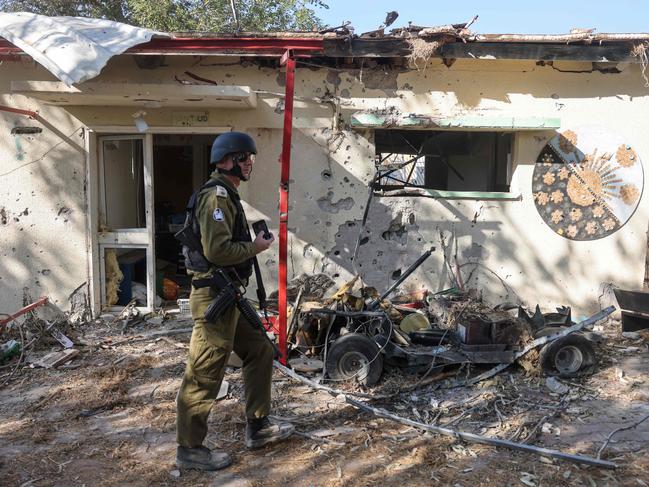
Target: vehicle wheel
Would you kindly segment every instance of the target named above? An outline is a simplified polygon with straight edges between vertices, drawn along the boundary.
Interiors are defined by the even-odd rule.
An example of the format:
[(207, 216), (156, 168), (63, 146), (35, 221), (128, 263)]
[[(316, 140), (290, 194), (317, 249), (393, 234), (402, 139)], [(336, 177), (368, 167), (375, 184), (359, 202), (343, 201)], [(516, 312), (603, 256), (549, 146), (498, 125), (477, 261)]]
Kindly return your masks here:
[(588, 339), (581, 335), (574, 333), (558, 339), (545, 345), (541, 350), (539, 360), (542, 369), (547, 375), (551, 375), (568, 378), (578, 376), (588, 372), (588, 369), (595, 363), (595, 352), (591, 343)]
[(330, 345), (325, 362), (328, 375), (333, 380), (355, 380), (364, 385), (370, 386), (379, 381), (383, 368), (383, 357), (377, 344), (369, 338), (361, 334), (349, 333), (338, 338)]

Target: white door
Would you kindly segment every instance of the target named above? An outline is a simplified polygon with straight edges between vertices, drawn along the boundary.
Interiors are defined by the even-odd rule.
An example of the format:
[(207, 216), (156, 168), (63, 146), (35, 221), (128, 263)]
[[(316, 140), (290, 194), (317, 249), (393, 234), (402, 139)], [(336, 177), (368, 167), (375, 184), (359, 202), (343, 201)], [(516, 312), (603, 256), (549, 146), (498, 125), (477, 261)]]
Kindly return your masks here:
[(98, 180), (99, 186), (97, 242), (100, 274), (100, 302), (102, 310), (110, 310), (116, 306), (121, 307), (134, 299), (138, 299), (138, 307), (144, 310), (153, 310), (156, 295), (155, 268), (153, 188), (152, 135), (141, 135), (101, 136), (98, 140)]

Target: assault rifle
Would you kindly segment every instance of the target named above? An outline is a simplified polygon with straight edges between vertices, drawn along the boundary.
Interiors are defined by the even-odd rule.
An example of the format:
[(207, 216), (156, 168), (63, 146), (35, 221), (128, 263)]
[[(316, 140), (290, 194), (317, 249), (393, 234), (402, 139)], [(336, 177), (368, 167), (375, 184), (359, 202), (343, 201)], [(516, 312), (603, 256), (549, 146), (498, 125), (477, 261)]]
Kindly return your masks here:
[(237, 284), (228, 274), (230, 271), (236, 275), (235, 270), (230, 270), (226, 273), (225, 269), (216, 269), (212, 277), (203, 279), (197, 279), (193, 280), (192, 284), (195, 288), (210, 287), (215, 290), (217, 294), (204, 313), (204, 317), (208, 323), (213, 323), (228, 310), (231, 306), (236, 305), (242, 315), (253, 327), (258, 329), (266, 337), (273, 347), (276, 359), (280, 354), (276, 345), (268, 336), (265, 328), (259, 316), (248, 300), (245, 296), (245, 288), (237, 277)]

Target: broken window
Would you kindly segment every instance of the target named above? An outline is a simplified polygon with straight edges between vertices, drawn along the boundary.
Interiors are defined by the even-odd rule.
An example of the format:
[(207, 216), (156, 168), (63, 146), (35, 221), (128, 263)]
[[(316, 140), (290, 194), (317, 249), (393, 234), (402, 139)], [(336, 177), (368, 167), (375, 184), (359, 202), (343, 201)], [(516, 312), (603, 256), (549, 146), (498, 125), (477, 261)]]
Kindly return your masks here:
[(146, 228), (144, 192), (143, 153), (143, 140), (114, 137), (114, 138), (102, 140), (102, 163), (104, 192), (102, 192), (103, 202), (100, 214), (103, 225), (110, 229)]
[(378, 174), (378, 190), (388, 190), (418, 188), (437, 190), (441, 192), (509, 192), (511, 176), (511, 156), (513, 141), (513, 134), (508, 132), (449, 131), (375, 130), (376, 161)]
[(114, 247), (102, 246), (102, 253), (100, 257), (103, 263), (102, 296), (102, 304), (106, 306), (125, 306), (135, 299), (138, 306), (147, 306), (147, 275), (148, 271), (146, 259), (147, 249), (143, 247), (130, 246)]

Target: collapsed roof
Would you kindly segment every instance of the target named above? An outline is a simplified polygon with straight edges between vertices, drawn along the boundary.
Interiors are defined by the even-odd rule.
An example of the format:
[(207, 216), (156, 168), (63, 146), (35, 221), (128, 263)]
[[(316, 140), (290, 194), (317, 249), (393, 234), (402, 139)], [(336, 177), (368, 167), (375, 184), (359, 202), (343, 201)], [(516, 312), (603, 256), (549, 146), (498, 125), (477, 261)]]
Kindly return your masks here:
[(75, 17), (49, 17), (27, 13), (0, 13), (0, 46), (0, 55), (29, 55), (69, 86), (96, 77), (111, 57), (123, 53), (137, 55), (266, 56), (279, 57), (289, 50), (296, 56), (337, 59), (364, 58), (405, 58), (421, 53), (425, 58), (462, 59), (501, 59), (546, 61), (567, 60), (598, 62), (641, 62), (644, 51), (649, 45), (649, 33), (597, 33), (592, 29), (576, 29), (567, 34), (555, 35), (501, 34), (475, 34), (468, 29), (469, 24), (455, 24), (433, 27), (410, 26), (391, 30), (387, 35), (383, 29), (357, 35), (347, 26), (315, 32), (240, 33), (236, 35), (230, 34), (195, 32), (183, 33), (163, 33), (106, 20)]

